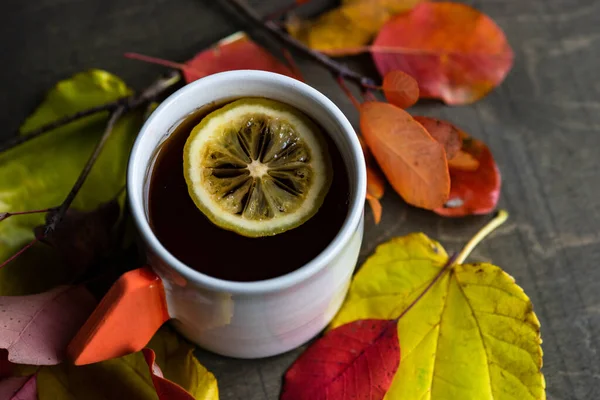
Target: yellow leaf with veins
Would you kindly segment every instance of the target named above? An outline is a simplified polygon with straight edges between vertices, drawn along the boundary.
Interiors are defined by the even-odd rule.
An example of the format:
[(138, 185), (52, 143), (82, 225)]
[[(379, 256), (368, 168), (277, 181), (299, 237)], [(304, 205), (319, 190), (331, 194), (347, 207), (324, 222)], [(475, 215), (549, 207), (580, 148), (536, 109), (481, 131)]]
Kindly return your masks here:
[(423, 399), (440, 400), (538, 400), (545, 399), (545, 381), (541, 372), (542, 360), (540, 325), (529, 299), (515, 281), (499, 267), (485, 263), (446, 266), (448, 257), (442, 245), (419, 233), (396, 238), (378, 247), (374, 255), (369, 258), (354, 278), (347, 299), (331, 325), (332, 328), (360, 319), (398, 319), (398, 332), (402, 358), (394, 379), (385, 399), (419, 400)]

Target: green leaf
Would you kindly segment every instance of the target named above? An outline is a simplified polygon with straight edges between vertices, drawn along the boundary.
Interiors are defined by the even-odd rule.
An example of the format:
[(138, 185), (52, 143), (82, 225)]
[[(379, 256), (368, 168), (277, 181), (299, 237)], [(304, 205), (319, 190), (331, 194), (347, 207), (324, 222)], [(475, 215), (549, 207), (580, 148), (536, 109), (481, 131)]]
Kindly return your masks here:
[[(54, 130), (0, 155), (0, 212), (42, 209), (59, 205), (68, 193), (90, 155), (105, 127), (109, 112), (104, 112), (74, 122)], [(25, 133), (64, 116), (130, 95), (131, 91), (121, 79), (105, 71), (93, 70), (75, 75), (59, 83), (50, 91), (41, 105), (23, 124), (21, 131)], [(72, 207), (82, 210), (90, 210), (112, 199), (124, 187), (126, 167), (130, 150), (141, 123), (141, 116), (137, 113), (129, 113), (120, 119)], [(22, 295), (43, 291), (67, 281), (71, 272), (51, 250), (40, 244), (35, 246), (23, 255), (0, 270), (0, 295)], [(0, 224), (0, 261), (5, 260), (33, 238), (33, 228), (44, 223), (44, 213), (11, 217)]]

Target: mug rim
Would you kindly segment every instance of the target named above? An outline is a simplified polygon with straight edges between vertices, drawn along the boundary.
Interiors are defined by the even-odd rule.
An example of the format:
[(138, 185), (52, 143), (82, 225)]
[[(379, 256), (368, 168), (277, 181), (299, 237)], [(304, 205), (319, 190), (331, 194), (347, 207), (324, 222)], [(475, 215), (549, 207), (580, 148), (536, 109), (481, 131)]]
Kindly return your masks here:
[[(363, 213), (366, 188), (366, 166), (358, 136), (343, 112), (328, 98), (318, 90), (305, 83), (284, 75), (265, 71), (251, 70), (236, 70), (213, 74), (190, 83), (179, 89), (162, 102), (142, 126), (132, 148), (127, 169), (127, 185), (129, 204), (136, 224), (147, 246), (171, 268), (199, 286), (214, 290), (235, 294), (252, 294), (272, 292), (288, 288), (306, 280), (327, 266), (351, 239), (361, 220)], [(161, 243), (152, 230), (144, 210), (144, 195), (140, 196), (133, 186), (136, 160), (146, 132), (150, 131), (155, 122), (161, 118), (168, 118), (169, 110), (178, 98), (185, 96), (192, 92), (201, 90), (204, 85), (217, 83), (223, 80), (253, 80), (265, 82), (265, 84), (293, 84), (296, 90), (302, 92), (327, 111), (340, 125), (350, 146), (358, 174), (354, 192), (350, 199), (349, 211), (341, 227), (333, 239), (316, 257), (292, 272), (265, 280), (245, 282), (224, 280), (203, 273), (192, 268), (177, 258)], [(144, 164), (145, 170), (150, 171), (149, 166)]]

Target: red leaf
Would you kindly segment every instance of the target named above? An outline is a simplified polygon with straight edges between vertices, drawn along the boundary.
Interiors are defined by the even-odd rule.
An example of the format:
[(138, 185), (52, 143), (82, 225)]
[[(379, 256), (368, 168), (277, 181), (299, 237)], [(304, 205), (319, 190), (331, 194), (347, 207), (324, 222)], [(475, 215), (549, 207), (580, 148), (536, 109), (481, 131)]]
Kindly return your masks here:
[(179, 385), (171, 381), (164, 378), (162, 372), (159, 367), (155, 362), (156, 355), (153, 349), (145, 348), (142, 350), (146, 363), (148, 364), (152, 380), (156, 391), (158, 395), (159, 400), (194, 400), (193, 396)]
[(461, 142), (460, 131), (453, 125), (445, 121), (434, 118), (422, 116), (414, 116), (413, 118), (425, 128), (433, 138), (444, 146), (446, 153), (446, 155), (449, 161), (454, 158), (461, 148)]
[(54, 365), (60, 363), (65, 356), (66, 346), (91, 313), (96, 303), (94, 297), (82, 286), (63, 286), (44, 293), (27, 296), (6, 296), (0, 297), (0, 348), (8, 349), (8, 360), (15, 363), (37, 365)]
[(5, 400), (37, 400), (37, 382), (36, 375), (32, 375), (28, 377), (12, 377), (4, 379), (0, 381), (0, 399)]
[(449, 217), (456, 217), (468, 215), (477, 215), (490, 213), (495, 209), (499, 198), (501, 186), (501, 176), (499, 170), (489, 149), (482, 141), (471, 138), (461, 130), (462, 146), (462, 151), (470, 155), (479, 162), (479, 166), (474, 170), (468, 170), (461, 166), (457, 168), (451, 165), (449, 167), (451, 183), (450, 197), (444, 206), (434, 210), (437, 214)]
[(221, 72), (242, 69), (261, 70), (273, 72), (289, 76), (301, 80), (292, 70), (276, 58), (269, 52), (254, 42), (244, 33), (238, 33), (220, 41), (212, 48), (201, 52), (192, 59), (186, 62), (183, 71), (185, 79), (188, 83), (202, 77)]
[(361, 399), (370, 400), (382, 399), (389, 388), (400, 362), (400, 352), (396, 321), (370, 319), (355, 321), (331, 330), (309, 347), (296, 361), (285, 374), (285, 380), (281, 400)]
[(439, 98), (449, 104), (464, 104), (471, 103), (481, 98), (503, 81), (512, 66), (514, 56), (503, 32), (492, 19), (467, 5), (449, 2), (423, 2), (416, 6), (411, 12), (398, 15), (384, 25), (370, 50), (382, 77), (392, 70), (401, 70), (414, 77), (419, 82), (420, 96), (426, 98)]
[(419, 89), (417, 81), (411, 76), (399, 70), (394, 70), (385, 74), (382, 87), (386, 98), (390, 103), (404, 109), (412, 106), (418, 101), (419, 95)]

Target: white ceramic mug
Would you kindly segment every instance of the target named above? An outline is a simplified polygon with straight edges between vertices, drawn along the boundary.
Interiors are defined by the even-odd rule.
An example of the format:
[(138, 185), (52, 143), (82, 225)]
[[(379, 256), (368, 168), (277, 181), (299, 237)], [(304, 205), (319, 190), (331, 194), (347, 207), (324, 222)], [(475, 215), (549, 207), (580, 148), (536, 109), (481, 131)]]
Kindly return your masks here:
[[(366, 190), (366, 167), (358, 138), (349, 121), (332, 101), (313, 88), (297, 80), (278, 74), (260, 71), (241, 70), (215, 74), (196, 81), (175, 92), (158, 107), (143, 126), (131, 153), (127, 187), (132, 214), (145, 244), (149, 268), (131, 271), (119, 279), (72, 342), (68, 350), (77, 364), (84, 364), (118, 356), (141, 349), (165, 320), (171, 319), (175, 328), (191, 341), (208, 350), (231, 357), (254, 358), (276, 355), (292, 349), (306, 342), (320, 332), (334, 316), (344, 299), (358, 256), (363, 234), (363, 209)], [(163, 246), (152, 231), (148, 221), (147, 201), (149, 178), (158, 149), (179, 123), (200, 107), (240, 97), (265, 97), (286, 103), (302, 111), (316, 121), (333, 140), (343, 157), (350, 182), (350, 194), (348, 215), (335, 238), (317, 257), (293, 272), (271, 279), (252, 282), (237, 282), (218, 279), (199, 272), (182, 263)]]

